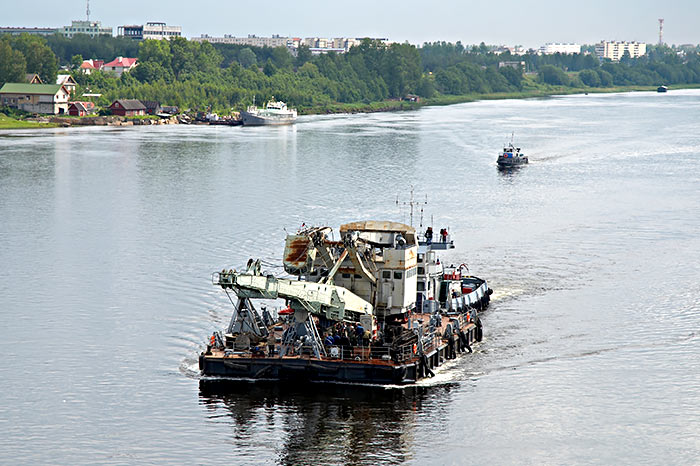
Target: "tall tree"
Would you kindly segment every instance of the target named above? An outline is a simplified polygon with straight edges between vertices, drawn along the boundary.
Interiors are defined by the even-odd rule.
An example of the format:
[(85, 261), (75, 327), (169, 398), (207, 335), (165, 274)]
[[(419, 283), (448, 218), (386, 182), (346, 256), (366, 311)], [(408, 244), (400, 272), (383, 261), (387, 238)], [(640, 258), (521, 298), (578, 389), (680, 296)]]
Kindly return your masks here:
[(26, 61), (22, 53), (13, 49), (10, 45), (8, 40), (0, 40), (0, 85), (6, 82), (23, 82), (26, 72)]
[(55, 83), (58, 68), (57, 59), (53, 52), (48, 46), (45, 39), (39, 36), (24, 33), (11, 39), (12, 47), (23, 54), (26, 61), (26, 72), (39, 74), (42, 80), (47, 83)]

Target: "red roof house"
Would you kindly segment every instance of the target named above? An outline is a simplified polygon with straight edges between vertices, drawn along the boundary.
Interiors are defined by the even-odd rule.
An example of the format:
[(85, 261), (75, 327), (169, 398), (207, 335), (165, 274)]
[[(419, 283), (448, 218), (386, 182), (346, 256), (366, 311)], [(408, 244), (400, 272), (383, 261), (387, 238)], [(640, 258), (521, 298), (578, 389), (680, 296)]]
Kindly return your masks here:
[(126, 58), (121, 56), (108, 63), (104, 64), (103, 71), (115, 73), (118, 77), (124, 72), (129, 71), (134, 68), (137, 64), (137, 58)]
[(84, 60), (80, 67), (80, 71), (86, 74), (90, 74), (94, 71), (101, 70), (104, 65), (104, 60), (99, 60), (87, 59), (89, 60)]
[(68, 114), (72, 116), (85, 116), (94, 111), (95, 106), (93, 102), (69, 102), (68, 110)]

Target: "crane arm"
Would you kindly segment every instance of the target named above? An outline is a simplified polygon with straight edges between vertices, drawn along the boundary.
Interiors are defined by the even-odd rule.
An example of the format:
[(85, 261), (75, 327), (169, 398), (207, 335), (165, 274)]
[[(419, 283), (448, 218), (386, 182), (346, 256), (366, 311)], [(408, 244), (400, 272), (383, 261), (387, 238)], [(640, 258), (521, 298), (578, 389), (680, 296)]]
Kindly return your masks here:
[(299, 310), (304, 309), (316, 315), (322, 315), (332, 320), (340, 320), (359, 321), (360, 316), (373, 314), (373, 305), (343, 287), (327, 284), (278, 278), (271, 275), (266, 276), (232, 271), (222, 271), (213, 274), (213, 283), (222, 287), (232, 289), (241, 298), (264, 299), (287, 299), (299, 304)]

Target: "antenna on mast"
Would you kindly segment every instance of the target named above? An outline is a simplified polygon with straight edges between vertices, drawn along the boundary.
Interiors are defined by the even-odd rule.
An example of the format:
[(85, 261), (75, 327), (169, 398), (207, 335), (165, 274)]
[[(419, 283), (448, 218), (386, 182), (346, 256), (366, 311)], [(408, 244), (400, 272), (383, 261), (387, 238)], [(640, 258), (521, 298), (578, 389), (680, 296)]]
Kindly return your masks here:
[(90, 19), (90, 9), (89, 0), (87, 0), (87, 5), (86, 12), (87, 20), (89, 23)]
[[(420, 212), (421, 215), (420, 220), (421, 226), (422, 228), (423, 205), (427, 205), (427, 194), (424, 202), (419, 201), (415, 201), (414, 196), (414, 188), (411, 184), (410, 197), (410, 201), (400, 203), (403, 205), (408, 205), (410, 208), (410, 226), (413, 226), (414, 206), (421, 205)], [(396, 205), (400, 205), (398, 196), (397, 194)]]
[(659, 18), (658, 20), (659, 24), (659, 45), (663, 45), (664, 44), (663, 39), (663, 28), (664, 20), (663, 18)]

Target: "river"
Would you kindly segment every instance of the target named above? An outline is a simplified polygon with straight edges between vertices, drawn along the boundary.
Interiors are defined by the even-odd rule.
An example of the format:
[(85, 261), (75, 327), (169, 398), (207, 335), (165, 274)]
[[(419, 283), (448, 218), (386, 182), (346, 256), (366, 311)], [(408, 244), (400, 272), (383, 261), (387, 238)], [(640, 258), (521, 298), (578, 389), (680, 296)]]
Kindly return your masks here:
[[(480, 102), (391, 113), (301, 117), (295, 126), (246, 128), (182, 126), (5, 131), (0, 133), (0, 318), (0, 462), (8, 464), (439, 464), (700, 464), (700, 91), (671, 91), (667, 94), (631, 93)], [(485, 338), (475, 353), (458, 359), (435, 377), (410, 388), (216, 384), (200, 381), (196, 358), (210, 334), (228, 323), (232, 305), (211, 283), (212, 271), (241, 266), (251, 257), (261, 257), (277, 273), (285, 234), (303, 223), (334, 225), (367, 218), (410, 222), (407, 208), (411, 187), (425, 204), (413, 223), (449, 228), (458, 247), (443, 256), (443, 262), (465, 263), (495, 289), (491, 306), (482, 316)], [(532, 163), (512, 172), (499, 172), (495, 155), (512, 133)]]

